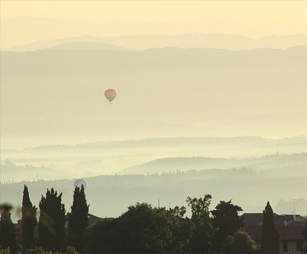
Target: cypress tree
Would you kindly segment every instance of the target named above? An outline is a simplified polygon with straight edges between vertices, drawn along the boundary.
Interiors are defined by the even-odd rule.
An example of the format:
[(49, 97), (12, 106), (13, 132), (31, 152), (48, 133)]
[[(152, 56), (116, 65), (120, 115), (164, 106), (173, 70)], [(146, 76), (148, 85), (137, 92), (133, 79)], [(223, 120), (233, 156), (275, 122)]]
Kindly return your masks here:
[(274, 214), (269, 202), (268, 201), (264, 211), (263, 212), (263, 220), (262, 231), (261, 248), (261, 252), (264, 253), (279, 253), (280, 251), (279, 246), (280, 236), (278, 230), (275, 225), (274, 216)]
[(52, 188), (50, 192), (47, 188), (46, 198), (42, 196), (41, 200), (39, 204), (40, 212), (40, 216), (38, 225), (39, 227), (39, 244), (45, 251), (49, 251), (56, 252), (60, 250), (62, 246), (65, 235), (65, 228), (64, 228), (66, 220), (65, 215), (65, 207), (62, 203), (61, 196), (62, 198), (62, 193), (58, 196), (56, 191)]
[(28, 188), (25, 184), (24, 187), (23, 197), (22, 208), (22, 231), (23, 249), (22, 253), (26, 253), (26, 250), (30, 249), (31, 247), (35, 247), (34, 244), (34, 237), (35, 227), (37, 224), (37, 220), (36, 215), (37, 207), (33, 206), (29, 196)]
[(70, 235), (83, 233), (88, 225), (88, 217), (89, 205), (87, 205), (87, 203), (84, 190), (84, 185), (82, 185), (80, 189), (77, 185), (74, 191), (73, 204), (71, 207), (71, 213), (69, 214), (68, 221), (68, 225), (69, 233)]
[(0, 226), (1, 227), (0, 234), (0, 243), (1, 249), (5, 249), (10, 248), (10, 253), (15, 254), (18, 252), (18, 246), (16, 241), (16, 237), (15, 226), (12, 221), (11, 218), (10, 207), (8, 206), (9, 207), (3, 206), (5, 207), (2, 207), (1, 221)]

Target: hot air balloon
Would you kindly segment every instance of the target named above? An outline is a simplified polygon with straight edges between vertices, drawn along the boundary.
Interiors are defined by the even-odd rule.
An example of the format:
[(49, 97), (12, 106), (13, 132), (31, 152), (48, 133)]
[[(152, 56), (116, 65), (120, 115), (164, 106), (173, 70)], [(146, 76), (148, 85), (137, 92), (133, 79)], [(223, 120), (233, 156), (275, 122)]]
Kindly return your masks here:
[(116, 91), (113, 89), (109, 89), (105, 91), (105, 97), (110, 101), (110, 105), (111, 103), (114, 99), (116, 96)]
[(74, 188), (78, 187), (81, 188), (83, 184), (84, 190), (86, 188), (87, 184), (85, 180), (83, 179), (78, 179), (74, 181), (73, 184)]

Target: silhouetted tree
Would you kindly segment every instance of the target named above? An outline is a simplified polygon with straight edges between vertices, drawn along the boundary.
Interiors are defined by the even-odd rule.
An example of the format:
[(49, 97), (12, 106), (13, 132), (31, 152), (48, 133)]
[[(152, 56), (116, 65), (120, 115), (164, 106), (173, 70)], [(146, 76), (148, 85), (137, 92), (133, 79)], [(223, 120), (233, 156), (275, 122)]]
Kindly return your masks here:
[(169, 252), (180, 252), (181, 245), (176, 243), (176, 239), (172, 235), (179, 224), (176, 216), (170, 211), (163, 208), (152, 208), (152, 206), (146, 203), (138, 203), (134, 206), (128, 207), (128, 211), (122, 215), (117, 219), (113, 220), (112, 223), (114, 228), (112, 232), (117, 241), (113, 242), (112, 251), (119, 253), (125, 252), (134, 253), (148, 253), (152, 252), (156, 253)]
[(186, 201), (191, 209), (192, 214), (191, 219), (191, 230), (189, 242), (189, 247), (191, 252), (196, 253), (207, 253), (211, 246), (211, 242), (213, 233), (212, 218), (210, 218), (209, 206), (211, 202), (211, 195), (207, 194), (202, 198), (193, 198), (187, 197)]
[(269, 202), (267, 202), (267, 204), (265, 208), (265, 210), (263, 210), (263, 220), (262, 231), (261, 248), (261, 252), (264, 253), (278, 253), (280, 252), (279, 245), (280, 236), (278, 230), (275, 225), (274, 216), (274, 214)]
[(65, 208), (61, 201), (62, 193), (58, 196), (56, 191), (52, 188), (50, 192), (47, 188), (46, 198), (42, 196), (41, 200), (39, 204), (40, 212), (39, 225), (38, 223), (39, 229), (39, 245), (46, 251), (51, 251), (53, 252), (60, 251), (65, 235), (65, 231), (64, 226), (66, 221), (65, 214)]
[(66, 245), (73, 246), (80, 253), (86, 252), (84, 238), (85, 229), (88, 227), (88, 214), (89, 206), (86, 201), (84, 189), (84, 184), (80, 188), (76, 186), (74, 193), (73, 200), (73, 204), (71, 207), (71, 213), (68, 214), (68, 224), (69, 234), (66, 240)]
[(186, 207), (182, 206), (180, 209), (177, 205), (176, 207), (168, 209), (175, 215), (175, 216), (183, 218), (186, 213)]
[(173, 214), (173, 212), (165, 208), (154, 208), (150, 205), (146, 203), (138, 203), (134, 206), (128, 207), (128, 211), (123, 214), (118, 218), (114, 219), (103, 219), (87, 229), (85, 236), (87, 246), (86, 251), (94, 253), (182, 253), (184, 244), (180, 235), (180, 226), (181, 228), (179, 217)]
[(213, 247), (212, 247), (215, 252), (219, 252), (222, 244), (228, 236), (233, 236), (239, 230), (243, 230), (245, 225), (243, 217), (238, 215), (239, 211), (243, 211), (241, 207), (231, 204), (231, 200), (227, 202), (222, 201), (217, 205), (215, 210), (211, 211), (213, 218), (213, 224), (216, 230), (214, 234), (213, 241)]
[(11, 219), (10, 206), (6, 207), (7, 206), (3, 206), (2, 209), (1, 219), (0, 228), (1, 226), (0, 233), (0, 243), (1, 249), (5, 249), (10, 248), (10, 253), (15, 254), (18, 252), (18, 246), (16, 241), (16, 237), (15, 226), (12, 221)]
[(37, 224), (37, 220), (36, 215), (37, 207), (33, 206), (29, 196), (28, 188), (25, 184), (24, 187), (23, 197), (22, 206), (22, 231), (23, 249), (22, 253), (26, 253), (26, 249), (27, 250), (34, 247), (34, 237), (35, 227)]
[(173, 236), (176, 240), (178, 246), (181, 245), (181, 248), (177, 247), (177, 251), (181, 250), (184, 254), (185, 253), (189, 252), (189, 242), (187, 241), (190, 237), (191, 222), (189, 218), (184, 216), (186, 213), (186, 207), (182, 206), (180, 208), (177, 206), (168, 210), (175, 216), (177, 225), (176, 227), (172, 227), (173, 229)]
[(68, 222), (69, 235), (70, 234), (79, 234), (83, 233), (88, 225), (88, 217), (89, 205), (87, 205), (87, 203), (84, 190), (84, 184), (83, 186), (82, 184), (81, 189), (78, 187), (75, 188), (74, 193), (73, 200), (73, 204), (71, 207), (71, 213), (69, 213)]

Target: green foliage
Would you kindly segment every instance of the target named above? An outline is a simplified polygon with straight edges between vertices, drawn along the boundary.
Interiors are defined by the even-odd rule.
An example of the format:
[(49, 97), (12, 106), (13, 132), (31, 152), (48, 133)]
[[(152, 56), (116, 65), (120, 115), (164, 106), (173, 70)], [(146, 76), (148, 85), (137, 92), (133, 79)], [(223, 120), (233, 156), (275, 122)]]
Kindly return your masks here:
[(65, 208), (63, 203), (61, 199), (62, 193), (58, 196), (56, 191), (52, 187), (51, 191), (47, 190), (46, 198), (42, 196), (42, 198), (39, 204), (40, 212), (39, 225), (38, 223), (39, 229), (39, 245), (46, 251), (51, 251), (53, 252), (60, 251), (65, 235), (65, 231), (64, 226), (66, 221), (65, 214)]
[(251, 236), (244, 230), (239, 230), (239, 231), (235, 233), (234, 238), (236, 247), (238, 248), (240, 253), (253, 253), (257, 251), (258, 249), (256, 244), (254, 240), (252, 240)]
[(87, 242), (85, 238), (85, 231), (84, 233), (78, 234), (70, 234), (66, 236), (64, 240), (63, 247), (65, 246), (69, 246), (67, 248), (70, 246), (76, 250), (77, 252), (82, 253), (86, 253), (88, 252), (87, 248), (86, 250)]
[(258, 251), (257, 246), (255, 242), (251, 239), (250, 235), (243, 230), (238, 230), (234, 235), (234, 236), (229, 235), (223, 242), (221, 246), (220, 252), (223, 253), (254, 253)]
[(186, 243), (186, 237), (181, 229), (185, 221), (182, 217), (175, 215), (173, 210), (168, 210), (165, 208), (154, 208), (150, 205), (146, 203), (138, 203), (134, 206), (128, 207), (128, 211), (118, 218), (112, 220), (108, 219), (101, 220), (91, 227), (89, 227), (85, 237), (88, 245), (87, 251), (93, 253), (182, 253)]
[(203, 197), (205, 198), (201, 198), (197, 199), (198, 198), (193, 198), (193, 199), (188, 196), (186, 200), (186, 203), (187, 201), (189, 207), (191, 207), (192, 216), (192, 220), (196, 220), (204, 216), (209, 216), (209, 205), (211, 204), (211, 200), (212, 196), (209, 194), (207, 194)]
[(302, 245), (302, 252), (300, 252), (306, 254), (307, 252), (307, 244), (305, 241)]
[(84, 239), (85, 243), (84, 246), (87, 252), (92, 253), (104, 253), (108, 252), (111, 253), (111, 251), (110, 251), (114, 241), (113, 236), (110, 234), (115, 234), (112, 231), (112, 221), (115, 220), (111, 218), (107, 218), (105, 219), (101, 219), (98, 221), (93, 225), (87, 228)]
[(70, 254), (78, 254), (78, 253), (75, 248), (71, 246), (67, 246), (65, 253)]
[(38, 248), (31, 248), (26, 250), (26, 254), (44, 254), (45, 253), (42, 247)]
[(223, 242), (221, 250), (221, 253), (234, 253), (232, 252), (227, 252), (227, 250), (222, 248), (227, 247), (227, 240), (230, 238), (234, 239), (233, 240), (232, 245), (229, 241), (228, 247), (230, 247), (229, 251), (230, 250), (236, 250), (236, 253), (254, 253), (257, 251), (257, 247), (256, 243), (252, 240), (249, 234), (243, 230), (239, 230), (233, 235), (235, 236), (228, 236), (224, 242)]
[(180, 209), (177, 205), (174, 209), (170, 208), (169, 211), (175, 216), (176, 220), (176, 225), (175, 223), (173, 224), (177, 226), (173, 228), (173, 237), (178, 240), (177, 241), (180, 245), (180, 249), (178, 245), (178, 251), (179, 249), (184, 253), (189, 252), (190, 248), (188, 239), (189, 241), (191, 230), (191, 223), (190, 219), (186, 217), (184, 219), (184, 216), (186, 212), (186, 209), (183, 205)]
[[(28, 249), (26, 253), (27, 254), (51, 254), (56, 253), (54, 254), (59, 254), (59, 252), (45, 251), (44, 251), (42, 247), (38, 247), (40, 248)], [(66, 249), (66, 251), (62, 254), (78, 254), (78, 252), (74, 249), (76, 248), (74, 248), (70, 246), (69, 245)], [(2, 254), (1, 252), (0, 254)]]
[(261, 252), (264, 253), (279, 253), (279, 242), (280, 238), (278, 230), (275, 225), (274, 216), (274, 214), (269, 202), (268, 201), (264, 211), (263, 212), (263, 220), (262, 231), (261, 248)]
[(186, 209), (183, 205), (180, 209), (177, 205), (176, 207), (172, 208), (170, 208), (170, 211), (176, 216), (181, 217), (183, 218), (186, 213)]
[(24, 185), (23, 199), (22, 204), (22, 229), (23, 249), (23, 254), (25, 254), (27, 250), (34, 247), (34, 237), (35, 227), (37, 224), (37, 220), (36, 216), (37, 208), (33, 206), (30, 200), (28, 189), (26, 185)]
[(10, 247), (5, 248), (7, 249), (0, 249), (0, 254), (10, 254)]
[(216, 206), (215, 210), (211, 211), (213, 218), (213, 223), (216, 230), (214, 234), (213, 240), (213, 244), (212, 248), (214, 252), (219, 252), (222, 244), (229, 236), (234, 236), (237, 231), (244, 229), (244, 225), (245, 226), (243, 217), (238, 215), (239, 211), (243, 211), (241, 207), (231, 204), (231, 200), (227, 202), (222, 201)]
[(202, 198), (193, 198), (187, 197), (187, 201), (188, 205), (191, 209), (192, 214), (190, 222), (190, 234), (188, 240), (189, 244), (188, 248), (191, 252), (196, 253), (206, 253), (210, 250), (212, 237), (214, 231), (213, 229), (212, 220), (209, 215), (210, 215), (209, 210), (209, 206), (211, 203), (211, 195), (207, 194)]
[(151, 252), (157, 252), (161, 253), (166, 252), (180, 252), (181, 244), (176, 242), (176, 241), (173, 237), (173, 231), (178, 231), (178, 229), (174, 229), (179, 226), (177, 217), (173, 215), (173, 213), (163, 208), (152, 208), (150, 204), (145, 203), (139, 204), (138, 202), (136, 206), (130, 206), (127, 212), (121, 216), (116, 220), (113, 221), (114, 229), (120, 240), (120, 242), (112, 247), (117, 252), (128, 252), (132, 253), (139, 252), (137, 253), (144, 252), (148, 253)]
[(84, 186), (82, 185), (81, 189), (78, 187), (75, 188), (73, 200), (73, 204), (71, 208), (71, 213), (69, 214), (68, 221), (68, 225), (69, 233), (70, 235), (75, 234), (82, 234), (85, 230), (88, 225), (88, 215), (89, 207), (87, 204), (84, 191)]
[(15, 226), (12, 221), (11, 218), (11, 214), (9, 210), (9, 208), (4, 208), (1, 215), (0, 230), (0, 243), (1, 249), (9, 249), (7, 250), (11, 252), (9, 253), (16, 254), (18, 251), (18, 246), (16, 241), (16, 237)]
[(235, 241), (233, 236), (229, 235), (224, 241), (221, 246), (220, 252), (223, 253), (239, 253), (239, 251), (236, 246)]

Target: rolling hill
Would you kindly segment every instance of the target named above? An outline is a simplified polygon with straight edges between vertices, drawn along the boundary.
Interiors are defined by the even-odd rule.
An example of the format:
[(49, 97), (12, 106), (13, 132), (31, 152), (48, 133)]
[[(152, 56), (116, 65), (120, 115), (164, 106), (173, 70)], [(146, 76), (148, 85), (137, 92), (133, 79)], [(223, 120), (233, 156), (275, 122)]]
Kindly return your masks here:
[(222, 169), (245, 168), (251, 168), (258, 171), (268, 171), (280, 175), (292, 175), (295, 171), (295, 174), (305, 175), (304, 170), (307, 166), (307, 154), (303, 153), (287, 155), (279, 155), (278, 153), (275, 155), (268, 155), (258, 158), (237, 159), (233, 158), (226, 159), (226, 158), (191, 157), (182, 157), (162, 158), (147, 162), (143, 164), (129, 167), (120, 172), (120, 174), (152, 174), (159, 173), (157, 174), (174, 173), (181, 171), (186, 172), (192, 170), (207, 170)]

